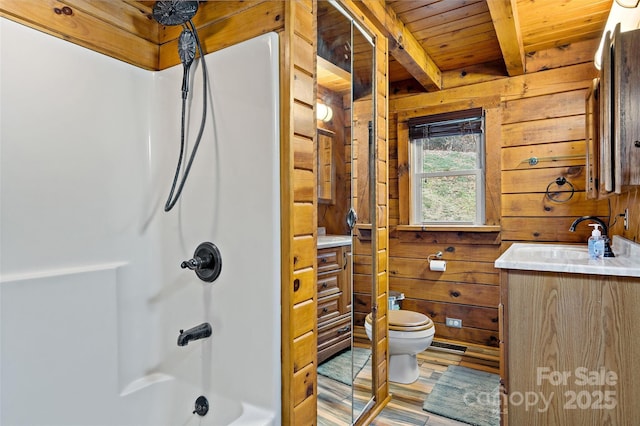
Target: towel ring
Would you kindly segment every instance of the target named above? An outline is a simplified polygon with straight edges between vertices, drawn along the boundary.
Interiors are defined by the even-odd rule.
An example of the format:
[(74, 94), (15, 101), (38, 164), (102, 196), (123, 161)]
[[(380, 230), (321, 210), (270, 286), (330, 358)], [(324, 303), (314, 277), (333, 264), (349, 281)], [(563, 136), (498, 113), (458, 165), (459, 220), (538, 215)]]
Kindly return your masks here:
[[(546, 189), (545, 193), (547, 198), (553, 202), (562, 203), (569, 201), (573, 196), (575, 192), (575, 189), (572, 183), (562, 176), (557, 178), (553, 181), (549, 183)], [(550, 190), (552, 185), (556, 184), (559, 187), (569, 184), (570, 190), (568, 197), (562, 198), (557, 197), (557, 195), (551, 195), (553, 194), (557, 194), (557, 192), (551, 192)]]

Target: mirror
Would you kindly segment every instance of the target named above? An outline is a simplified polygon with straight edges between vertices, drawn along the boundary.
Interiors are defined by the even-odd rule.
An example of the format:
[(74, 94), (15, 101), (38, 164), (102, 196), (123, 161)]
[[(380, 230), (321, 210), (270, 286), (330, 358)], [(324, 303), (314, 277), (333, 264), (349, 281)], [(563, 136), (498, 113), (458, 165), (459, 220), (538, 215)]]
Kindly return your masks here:
[[(365, 327), (366, 316), (372, 311), (374, 290), (373, 271), (377, 271), (377, 254), (375, 235), (372, 231), (372, 224), (376, 223), (376, 159), (374, 123), (375, 109), (372, 83), (375, 79), (374, 47), (371, 39), (358, 25), (353, 25), (352, 34), (353, 41), (352, 90), (352, 139), (353, 175), (352, 179), (353, 195), (353, 206), (357, 214), (357, 218), (353, 238), (355, 247), (354, 284), (354, 349), (365, 348), (370, 352), (372, 348), (371, 342), (376, 340), (373, 331), (366, 332)], [(371, 360), (359, 374), (354, 374), (353, 397), (353, 405), (354, 419), (373, 404), (373, 377), (375, 373), (371, 367), (375, 363)], [(354, 370), (359, 367), (354, 356)]]
[[(352, 424), (374, 404), (372, 342), (376, 338), (365, 326), (365, 319), (372, 308), (373, 278), (372, 271), (376, 270), (375, 237), (371, 232), (372, 223), (376, 223), (375, 194), (375, 178), (376, 150), (372, 149), (375, 139), (375, 107), (373, 87), (375, 69), (373, 40), (336, 1), (318, 2), (318, 97), (317, 102), (332, 108), (332, 117), (329, 121), (318, 120), (318, 229), (326, 229), (327, 237), (318, 237), (318, 241), (346, 238), (349, 244), (341, 247), (344, 264), (343, 281), (337, 278), (340, 288), (335, 317), (329, 318), (322, 314), (330, 301), (331, 273), (324, 269), (335, 252), (330, 249), (318, 249), (318, 424)], [(343, 315), (349, 315), (349, 338), (332, 334), (332, 324), (338, 324)], [(339, 369), (347, 370), (341, 379), (331, 372)], [(326, 173), (331, 177), (331, 188), (326, 178)], [(347, 330), (345, 325), (334, 330)], [(330, 154), (331, 166), (326, 165)]]

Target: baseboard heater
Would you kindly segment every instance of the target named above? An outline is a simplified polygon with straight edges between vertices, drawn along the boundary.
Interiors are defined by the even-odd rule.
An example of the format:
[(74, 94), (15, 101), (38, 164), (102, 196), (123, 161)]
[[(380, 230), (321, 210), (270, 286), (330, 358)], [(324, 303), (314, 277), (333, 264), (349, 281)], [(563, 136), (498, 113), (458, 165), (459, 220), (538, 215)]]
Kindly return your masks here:
[(465, 353), (467, 348), (467, 347), (461, 345), (446, 343), (435, 341), (433, 341), (430, 347), (434, 349), (447, 352), (460, 353)]

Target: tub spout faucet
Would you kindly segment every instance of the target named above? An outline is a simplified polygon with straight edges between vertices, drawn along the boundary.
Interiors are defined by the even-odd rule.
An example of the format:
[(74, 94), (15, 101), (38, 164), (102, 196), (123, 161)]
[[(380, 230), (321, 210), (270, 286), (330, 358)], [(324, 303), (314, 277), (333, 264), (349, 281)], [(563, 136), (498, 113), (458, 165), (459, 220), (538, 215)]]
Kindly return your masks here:
[(203, 323), (199, 325), (194, 327), (187, 330), (181, 330), (179, 335), (177, 341), (178, 346), (186, 346), (190, 341), (210, 337), (212, 333), (212, 329), (210, 323)]
[(604, 239), (605, 245), (605, 249), (603, 257), (615, 257), (610, 245), (610, 240), (608, 236), (608, 228), (606, 224), (600, 218), (593, 216), (582, 216), (574, 221), (570, 227), (568, 231), (575, 232), (576, 227), (579, 223), (583, 221), (588, 220), (598, 223), (602, 229), (602, 236)]

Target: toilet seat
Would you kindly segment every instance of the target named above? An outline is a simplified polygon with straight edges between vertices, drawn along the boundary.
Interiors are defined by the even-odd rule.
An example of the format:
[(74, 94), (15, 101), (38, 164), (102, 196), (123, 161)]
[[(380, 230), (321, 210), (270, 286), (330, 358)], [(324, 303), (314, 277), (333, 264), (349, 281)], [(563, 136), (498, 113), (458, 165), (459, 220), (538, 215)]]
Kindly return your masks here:
[[(435, 335), (435, 325), (429, 317), (420, 313), (406, 310), (387, 310), (388, 328), (387, 334), (388, 340), (388, 345), (387, 349), (389, 357), (388, 370), (388, 380), (392, 382), (407, 384), (415, 382), (420, 374), (416, 355), (427, 349), (431, 344)], [(372, 341), (373, 329), (371, 312), (365, 319), (365, 331), (368, 338)]]
[[(430, 329), (434, 327), (433, 321), (425, 315), (420, 313), (406, 310), (391, 310), (387, 312), (388, 320), (388, 328), (390, 331), (411, 332), (421, 331)], [(372, 324), (372, 315), (370, 312), (364, 320), (370, 325)]]

